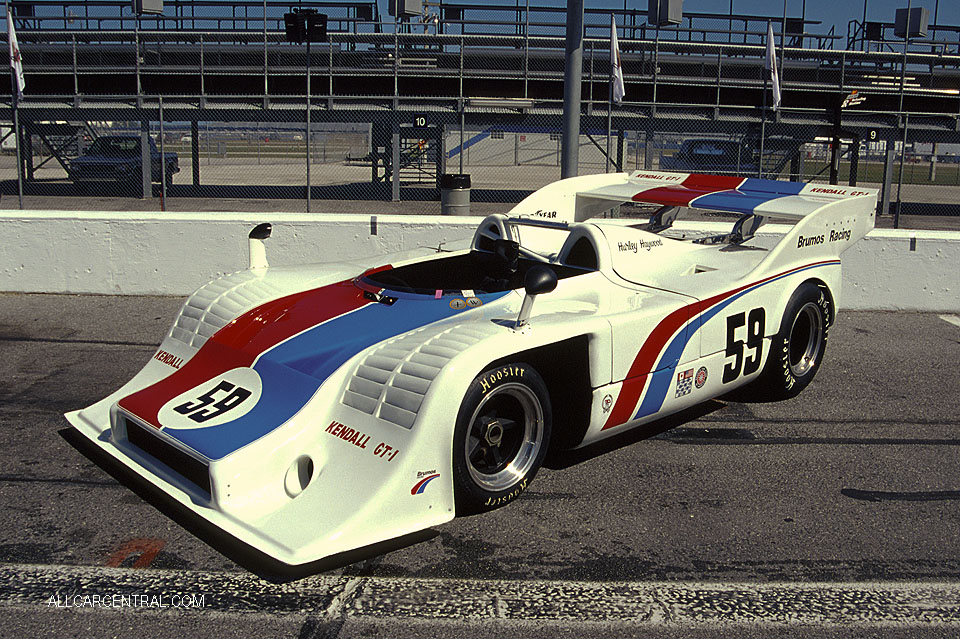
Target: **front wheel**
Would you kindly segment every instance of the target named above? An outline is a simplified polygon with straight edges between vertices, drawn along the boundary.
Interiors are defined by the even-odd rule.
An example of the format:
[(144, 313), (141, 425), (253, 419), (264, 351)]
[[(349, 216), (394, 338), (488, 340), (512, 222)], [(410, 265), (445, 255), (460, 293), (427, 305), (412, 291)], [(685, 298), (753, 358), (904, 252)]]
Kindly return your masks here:
[(786, 307), (779, 332), (773, 337), (768, 359), (760, 376), (751, 388), (756, 390), (760, 399), (775, 401), (795, 397), (811, 382), (821, 365), (825, 349), (828, 330), (832, 321), (831, 306), (824, 289), (810, 281), (801, 285), (794, 293)]
[(531, 365), (517, 362), (488, 369), (475, 378), (469, 387), (458, 415), (454, 434), (453, 471), (457, 509), (459, 513), (473, 513), (487, 511), (509, 503), (525, 490), (541, 466), (549, 444), (551, 429), (551, 407), (548, 390), (542, 378)]

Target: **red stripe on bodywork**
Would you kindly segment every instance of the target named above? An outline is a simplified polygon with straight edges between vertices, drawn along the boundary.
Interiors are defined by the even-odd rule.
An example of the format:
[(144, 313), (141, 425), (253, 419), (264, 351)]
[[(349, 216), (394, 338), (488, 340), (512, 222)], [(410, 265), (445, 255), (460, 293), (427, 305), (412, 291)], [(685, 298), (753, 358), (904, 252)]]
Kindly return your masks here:
[(250, 367), (261, 354), (290, 338), (319, 324), (361, 307), (369, 302), (351, 280), (283, 297), (258, 306), (237, 317), (210, 337), (197, 353), (178, 370), (165, 379), (120, 400), (119, 406), (159, 429), (158, 412), (166, 402), (216, 376), (238, 367)]
[(672, 312), (654, 328), (639, 350), (622, 384), (621, 390), (607, 420), (601, 430), (618, 426), (630, 420), (644, 390), (657, 358), (673, 335), (689, 320), (696, 318), (700, 313), (733, 295), (752, 287), (757, 286), (795, 271), (829, 263), (839, 263), (835, 260), (825, 260), (786, 271), (694, 303)]
[(746, 178), (731, 176), (726, 176), (691, 174), (679, 184), (658, 187), (640, 192), (633, 196), (632, 201), (652, 203), (674, 206), (689, 206), (692, 200), (707, 194), (736, 189), (743, 184)]
[(654, 363), (669, 339), (699, 310), (696, 303), (681, 308), (673, 312), (658, 324), (647, 338), (636, 356), (622, 385), (621, 390), (602, 430), (617, 426), (629, 421), (647, 383), (648, 375), (653, 369)]

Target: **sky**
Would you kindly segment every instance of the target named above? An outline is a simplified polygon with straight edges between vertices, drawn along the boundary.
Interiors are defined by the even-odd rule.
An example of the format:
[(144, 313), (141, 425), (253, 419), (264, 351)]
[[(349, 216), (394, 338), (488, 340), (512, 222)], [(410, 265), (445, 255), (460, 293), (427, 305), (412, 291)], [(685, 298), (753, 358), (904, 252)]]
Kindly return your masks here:
[[(843, 37), (844, 45), (838, 41), (834, 48), (844, 47), (848, 23), (852, 20), (862, 20), (865, 8), (867, 21), (893, 23), (897, 8), (907, 8), (908, 0), (683, 0), (684, 12), (730, 14), (732, 4), (732, 13), (779, 18), (786, 12), (787, 17), (805, 17), (810, 20), (820, 20), (824, 24), (807, 27), (810, 33), (827, 34), (831, 26), (835, 27), (835, 34)], [(930, 25), (934, 23), (936, 15), (938, 24), (960, 27), (960, 0), (909, 0), (912, 7), (923, 7), (929, 10)], [(533, 6), (566, 6), (565, 0), (453, 0), (493, 8), (523, 6), (529, 1)], [(587, 8), (622, 8), (646, 10), (649, 0), (583, 0)], [(937, 34), (937, 39), (957, 40), (958, 33)], [(386, 10), (387, 0), (378, 0), (383, 18), (388, 19)], [(282, 10), (276, 0), (269, 0), (272, 14)], [(6, 32), (6, 22), (0, 19), (0, 32)], [(167, 2), (167, 13), (172, 14), (173, 2)], [(82, 2), (77, 1), (76, 6), (82, 6)], [(507, 19), (501, 15), (496, 19)], [(774, 28), (779, 33), (779, 25)]]

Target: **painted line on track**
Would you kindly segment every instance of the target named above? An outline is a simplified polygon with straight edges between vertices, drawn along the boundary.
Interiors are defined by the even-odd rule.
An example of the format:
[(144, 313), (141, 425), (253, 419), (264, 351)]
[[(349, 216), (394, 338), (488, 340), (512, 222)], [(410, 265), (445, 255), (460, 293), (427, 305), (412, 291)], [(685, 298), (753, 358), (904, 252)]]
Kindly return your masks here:
[(270, 583), (248, 573), (86, 567), (19, 564), (0, 564), (0, 605), (19, 608), (100, 608), (106, 610), (165, 608), (149, 602), (191, 601), (207, 612), (334, 616), (357, 620), (438, 620), (591, 623), (718, 627), (760, 624), (770, 626), (823, 625), (840, 626), (960, 626), (960, 582), (792, 583), (593, 582), (435, 579), (315, 576), (284, 584)]
[(943, 314), (938, 317), (946, 322), (958, 327), (960, 327), (960, 316), (956, 315)]

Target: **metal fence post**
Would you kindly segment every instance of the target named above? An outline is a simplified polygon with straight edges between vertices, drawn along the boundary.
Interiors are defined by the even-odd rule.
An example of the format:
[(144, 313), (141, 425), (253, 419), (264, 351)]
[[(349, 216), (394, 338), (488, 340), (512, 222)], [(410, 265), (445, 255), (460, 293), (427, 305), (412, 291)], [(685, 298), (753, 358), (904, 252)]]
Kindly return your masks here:
[(857, 186), (860, 154), (860, 136), (855, 134), (851, 143), (850, 152), (849, 166), (848, 185), (852, 187)]
[(928, 180), (932, 183), (936, 182), (937, 162), (938, 144), (933, 141), (932, 146), (929, 170)]
[[(165, 201), (167, 189), (166, 174), (166, 166), (164, 136), (164, 122), (162, 96), (158, 96), (159, 139), (160, 167), (160, 195), (161, 211), (165, 211)], [(151, 181), (152, 179), (152, 158), (151, 160)]]
[(198, 121), (194, 120), (191, 123), (191, 151), (192, 173), (194, 192), (198, 193), (200, 185), (200, 164), (199, 141), (199, 128)]
[[(152, 197), (152, 161), (149, 144), (150, 140), (149, 133), (149, 120), (141, 119), (141, 164), (142, 186), (142, 196), (144, 199)], [(145, 116), (142, 109), (141, 118)]]
[(564, 93), (562, 151), (561, 179), (578, 175), (579, 163), (580, 119), (581, 91), (582, 76), (584, 0), (569, 0), (567, 4), (566, 49), (564, 81)]
[(651, 141), (652, 133), (648, 130), (644, 132), (644, 157), (643, 166), (644, 170), (651, 170), (653, 162), (653, 154), (654, 150)]
[[(396, 202), (400, 202), (400, 134), (396, 124), (392, 135), (391, 164), (391, 193), (392, 201)], [(462, 156), (462, 147), (461, 149), (461, 158)]]
[(13, 130), (15, 145), (17, 173), (17, 187), (19, 208), (23, 210), (23, 168), (22, 141), (24, 137), (21, 128), (19, 117), (18, 96), (13, 92), (11, 97), (13, 105)]
[(885, 151), (884, 168), (880, 209), (880, 214), (883, 215), (890, 213), (890, 206), (892, 183), (892, 177), (895, 154), (895, 148), (892, 140), (885, 141)]
[(905, 114), (903, 120), (903, 132), (902, 145), (900, 157), (900, 165), (898, 177), (898, 188), (896, 205), (895, 207), (894, 228), (898, 230), (900, 220), (902, 201), (903, 172), (906, 159), (907, 133), (908, 133), (909, 115)]
[(310, 99), (311, 95), (311, 71), (310, 38), (308, 34), (306, 45), (306, 92), (305, 109), (306, 129), (305, 133), (306, 157), (306, 212), (311, 213), (311, 115), (310, 111), (311, 107)]

